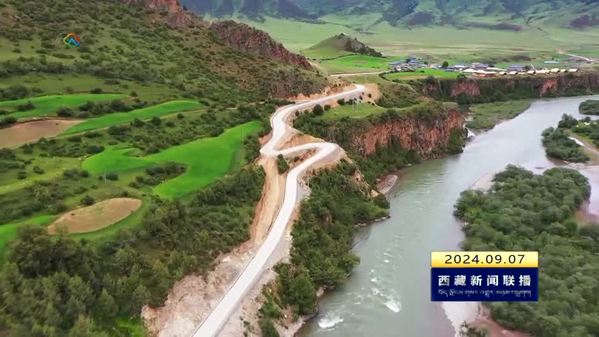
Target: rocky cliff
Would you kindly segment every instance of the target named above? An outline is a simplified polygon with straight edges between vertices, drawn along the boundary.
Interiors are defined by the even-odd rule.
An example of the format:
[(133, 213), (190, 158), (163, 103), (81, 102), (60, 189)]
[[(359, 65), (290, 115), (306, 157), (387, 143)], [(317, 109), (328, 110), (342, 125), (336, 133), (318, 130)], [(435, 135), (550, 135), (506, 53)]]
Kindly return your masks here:
[(351, 148), (364, 156), (368, 156), (374, 153), (381, 147), (386, 148), (394, 141), (398, 141), (402, 149), (416, 152), (421, 158), (426, 159), (437, 158), (447, 153), (447, 149), (450, 143), (453, 134), (460, 133), (463, 128), (464, 120), (464, 116), (458, 109), (450, 109), (438, 114), (435, 118), (403, 117), (369, 123), (362, 128), (357, 130), (351, 137)]
[(307, 70), (313, 69), (305, 57), (290, 52), (281, 44), (272, 39), (269, 34), (263, 31), (256, 29), (245, 24), (236, 22), (231, 20), (215, 22), (211, 24), (210, 29), (219, 39), (227, 45), (237, 50), (251, 54), (265, 57), (279, 62), (297, 66)]
[(140, 5), (150, 9), (164, 12), (166, 21), (173, 27), (183, 27), (192, 24), (194, 21), (199, 22), (198, 17), (185, 11), (178, 0), (122, 0), (125, 4), (132, 5)]
[(436, 99), (454, 101), (461, 103), (479, 103), (518, 99), (583, 95), (599, 93), (599, 72), (592, 72), (571, 73), (554, 75), (545, 75), (510, 77), (478, 79), (473, 78), (450, 80), (451, 79), (412, 81), (412, 86), (419, 89), (423, 94)]

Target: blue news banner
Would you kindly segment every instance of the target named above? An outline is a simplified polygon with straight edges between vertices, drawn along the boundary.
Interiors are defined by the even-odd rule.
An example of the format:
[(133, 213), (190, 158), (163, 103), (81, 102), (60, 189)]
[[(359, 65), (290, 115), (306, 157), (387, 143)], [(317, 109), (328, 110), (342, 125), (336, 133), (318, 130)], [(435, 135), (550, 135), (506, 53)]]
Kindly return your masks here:
[(468, 301), (487, 302), (500, 301), (521, 302), (538, 301), (538, 268), (431, 268), (431, 301), (445, 301), (464, 302)]

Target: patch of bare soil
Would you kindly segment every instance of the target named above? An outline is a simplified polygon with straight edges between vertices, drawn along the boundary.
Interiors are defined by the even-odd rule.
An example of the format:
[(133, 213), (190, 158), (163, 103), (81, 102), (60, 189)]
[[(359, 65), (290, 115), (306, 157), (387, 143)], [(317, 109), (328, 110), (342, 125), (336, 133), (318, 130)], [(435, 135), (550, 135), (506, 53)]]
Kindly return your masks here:
[(142, 201), (138, 199), (128, 198), (114, 198), (99, 202), (91, 206), (80, 208), (76, 210), (65, 213), (48, 226), (48, 233), (52, 235), (60, 232), (69, 233), (83, 233), (92, 232), (107, 227), (120, 221), (126, 218), (142, 206)]
[(80, 120), (45, 119), (47, 120), (39, 120), (19, 123), (7, 128), (0, 129), (0, 148), (11, 148), (34, 142), (42, 138), (47, 138), (56, 136), (73, 126), (81, 122)]
[(366, 83), (368, 84), (364, 84), (365, 88), (364, 95), (364, 101), (370, 103), (376, 103), (376, 101), (382, 97), (382, 94), (378, 85), (379, 84), (373, 83)]
[(532, 337), (525, 333), (517, 331), (509, 330), (503, 327), (493, 320), (491, 319), (489, 311), (487, 308), (483, 308), (479, 316), (471, 325), (478, 328), (486, 329), (488, 333), (487, 337)]

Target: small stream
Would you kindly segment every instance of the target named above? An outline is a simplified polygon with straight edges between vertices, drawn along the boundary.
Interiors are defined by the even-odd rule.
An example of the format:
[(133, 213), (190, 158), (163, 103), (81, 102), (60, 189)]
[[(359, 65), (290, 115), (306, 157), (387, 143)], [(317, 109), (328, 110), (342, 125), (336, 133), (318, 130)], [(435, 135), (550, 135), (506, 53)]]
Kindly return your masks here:
[[(457, 250), (463, 237), (459, 222), (452, 215), (454, 205), (461, 192), (469, 188), (479, 180), (503, 169), (509, 164), (517, 164), (538, 173), (558, 164), (547, 159), (541, 143), (541, 132), (547, 127), (556, 126), (563, 113), (567, 113), (579, 118), (578, 104), (590, 97), (575, 97), (534, 101), (529, 109), (514, 119), (500, 124), (490, 131), (476, 136), (467, 146), (462, 154), (438, 160), (428, 161), (405, 170), (390, 198), (391, 208), (391, 218), (363, 230), (359, 234), (355, 252), (362, 260), (346, 284), (322, 299), (319, 315), (305, 326), (299, 336), (309, 337), (454, 337), (456, 327), (472, 312), (464, 305), (444, 305), (430, 301), (430, 252), (437, 250)], [(592, 185), (592, 195), (587, 211), (592, 216), (599, 216), (599, 166), (570, 165), (588, 177)]]

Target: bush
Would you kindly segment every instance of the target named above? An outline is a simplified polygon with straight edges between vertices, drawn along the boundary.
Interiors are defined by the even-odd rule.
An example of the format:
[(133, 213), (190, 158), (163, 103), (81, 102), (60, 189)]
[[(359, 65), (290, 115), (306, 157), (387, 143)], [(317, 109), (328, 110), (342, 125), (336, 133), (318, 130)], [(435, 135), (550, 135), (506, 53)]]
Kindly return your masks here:
[(94, 88), (90, 90), (90, 93), (95, 94), (101, 94), (103, 93), (103, 89), (101, 88)]
[(17, 106), (17, 111), (26, 111), (30, 110), (35, 109), (35, 105), (30, 101), (26, 102), (28, 103), (22, 104)]
[(57, 111), (57, 115), (61, 117), (71, 117), (74, 115), (74, 111), (70, 108), (66, 107), (62, 107)]
[(113, 181), (117, 181), (119, 178), (118, 174), (113, 172), (110, 172), (104, 175), (104, 177), (105, 179)]
[(599, 100), (588, 100), (586, 101), (581, 103), (579, 107), (579, 110), (581, 114), (590, 115), (599, 115)]
[(346, 103), (345, 99), (339, 99), (337, 102), (338, 104), (342, 106), (346, 104)]
[(277, 157), (277, 166), (279, 174), (282, 174), (286, 172), (289, 168), (289, 166), (286, 160), (282, 154), (279, 154)]
[(34, 166), (33, 168), (33, 172), (37, 174), (41, 174), (40, 175), (44, 173), (44, 170), (38, 166)]
[(85, 195), (81, 200), (81, 204), (84, 206), (90, 206), (94, 204), (95, 203), (95, 199), (88, 195)]
[(315, 115), (320, 116), (324, 114), (324, 110), (322, 106), (318, 104), (316, 105), (315, 105), (312, 111)]

